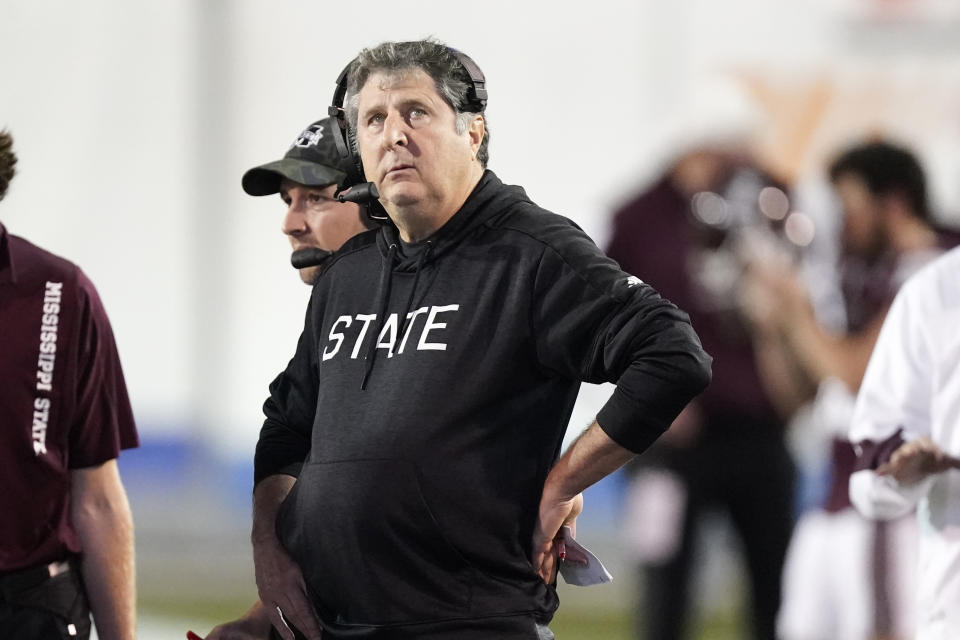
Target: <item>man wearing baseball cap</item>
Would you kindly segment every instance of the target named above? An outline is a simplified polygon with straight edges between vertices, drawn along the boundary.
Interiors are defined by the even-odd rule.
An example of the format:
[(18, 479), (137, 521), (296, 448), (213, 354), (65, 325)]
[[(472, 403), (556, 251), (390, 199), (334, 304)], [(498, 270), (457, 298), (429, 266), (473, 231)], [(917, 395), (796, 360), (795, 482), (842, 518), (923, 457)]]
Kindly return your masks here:
[[(280, 229), (289, 237), (292, 249), (291, 262), (299, 270), (301, 279), (311, 286), (323, 267), (323, 263), (351, 237), (373, 225), (358, 204), (335, 201), (333, 195), (344, 174), (337, 168), (338, 158), (331, 126), (337, 126), (333, 119), (327, 118), (313, 123), (301, 132), (281, 159), (252, 168), (243, 175), (242, 186), (248, 195), (261, 196), (279, 193), (288, 208)], [(241, 618), (218, 626), (211, 631), (205, 640), (267, 640), (270, 636), (271, 622), (259, 600)], [(192, 640), (200, 637), (190, 632), (187, 637)]]
[(280, 229), (289, 237), (293, 251), (291, 262), (299, 269), (302, 281), (313, 284), (325, 260), (350, 237), (370, 227), (370, 223), (359, 206), (352, 203), (339, 202), (333, 198), (337, 185), (345, 175), (338, 168), (338, 157), (331, 126), (338, 126), (332, 119), (326, 118), (311, 124), (298, 135), (282, 159), (252, 168), (243, 175), (242, 185), (245, 192), (254, 197), (279, 193), (288, 209)]

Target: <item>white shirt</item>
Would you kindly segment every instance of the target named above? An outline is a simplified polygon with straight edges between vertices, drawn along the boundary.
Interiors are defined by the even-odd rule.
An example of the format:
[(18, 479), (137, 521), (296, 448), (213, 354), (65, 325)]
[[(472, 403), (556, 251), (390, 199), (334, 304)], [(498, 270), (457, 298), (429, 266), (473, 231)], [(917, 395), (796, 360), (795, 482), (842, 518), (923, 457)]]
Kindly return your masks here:
[[(850, 441), (881, 443), (902, 428), (905, 442), (927, 435), (945, 452), (960, 457), (960, 247), (940, 257), (909, 279), (899, 292), (885, 320), (859, 392), (850, 433)], [(855, 507), (868, 517), (888, 520), (917, 508), (920, 538), (918, 577), (918, 640), (960, 639), (960, 470), (949, 470), (910, 486), (902, 486), (889, 476), (879, 477), (871, 469), (854, 472), (850, 482), (850, 496)]]

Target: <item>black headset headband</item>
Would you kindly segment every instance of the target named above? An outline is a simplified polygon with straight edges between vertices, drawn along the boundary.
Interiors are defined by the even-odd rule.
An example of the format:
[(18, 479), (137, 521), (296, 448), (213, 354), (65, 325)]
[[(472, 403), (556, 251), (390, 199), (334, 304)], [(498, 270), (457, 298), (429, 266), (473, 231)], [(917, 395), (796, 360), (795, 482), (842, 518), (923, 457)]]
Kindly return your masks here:
[(351, 148), (344, 104), (350, 72), (356, 62), (356, 58), (347, 64), (338, 76), (336, 81), (337, 85), (333, 98), (333, 103), (328, 109), (328, 115), (334, 118), (338, 125), (338, 131), (334, 131), (335, 142), (339, 157), (340, 167), (346, 174), (344, 180), (338, 185), (337, 194), (341, 191), (364, 182), (364, 178), (359, 158), (355, 158)]
[(450, 50), (458, 59), (464, 69), (470, 77), (470, 84), (467, 95), (467, 106), (469, 107), (466, 111), (481, 113), (485, 111), (488, 97), (485, 85), (485, 77), (482, 71), (476, 63), (466, 54), (451, 48)]
[[(356, 62), (356, 58), (345, 66), (337, 78), (332, 104), (328, 109), (328, 114), (335, 119), (339, 125), (339, 135), (334, 131), (334, 137), (340, 160), (340, 164), (346, 175), (342, 183), (338, 185), (338, 197), (341, 191), (365, 183), (361, 161), (353, 151), (344, 105), (351, 70)], [(453, 48), (447, 49), (457, 58), (470, 80), (463, 111), (484, 113), (487, 102), (487, 91), (485, 87), (485, 76), (478, 66), (468, 55)], [(364, 200), (368, 197), (372, 198), (375, 205), (378, 194), (371, 182), (368, 187), (364, 187)], [(384, 219), (385, 213), (371, 209), (367, 213), (375, 219)], [(354, 200), (360, 193), (348, 198)], [(352, 191), (359, 192), (359, 186)]]

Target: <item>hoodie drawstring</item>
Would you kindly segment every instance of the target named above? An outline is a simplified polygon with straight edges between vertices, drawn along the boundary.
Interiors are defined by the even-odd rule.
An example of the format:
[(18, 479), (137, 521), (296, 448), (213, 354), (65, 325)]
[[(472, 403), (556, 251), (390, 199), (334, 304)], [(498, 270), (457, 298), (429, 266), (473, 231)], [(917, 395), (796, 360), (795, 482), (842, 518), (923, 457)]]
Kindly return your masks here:
[[(393, 243), (389, 246), (381, 277), (378, 293), (379, 301), (380, 301), (376, 327), (365, 357), (366, 365), (360, 389), (364, 391), (373, 368), (377, 353), (377, 346), (381, 332), (386, 321), (386, 314), (389, 303), (391, 290), (394, 259), (398, 249), (397, 244)], [(396, 339), (404, 335), (409, 321), (408, 315), (414, 298), (419, 281), (422, 267), (429, 255), (433, 246), (431, 241), (427, 241), (426, 245), (420, 255), (416, 264), (413, 283), (402, 315), (403, 321)]]
[(421, 273), (421, 269), (433, 247), (432, 242), (428, 240), (423, 250), (420, 255), (415, 268), (414, 280), (403, 311), (402, 320), (402, 325), (399, 331), (398, 340), (404, 335), (408, 324), (410, 320), (408, 316), (414, 299)]
[(378, 296), (380, 300), (376, 329), (365, 356), (366, 365), (360, 389), (364, 391), (373, 366), (380, 332), (384, 323), (384, 318), (389, 303), (392, 279), (393, 263), (398, 248), (395, 243), (391, 243), (385, 260), (378, 289)]

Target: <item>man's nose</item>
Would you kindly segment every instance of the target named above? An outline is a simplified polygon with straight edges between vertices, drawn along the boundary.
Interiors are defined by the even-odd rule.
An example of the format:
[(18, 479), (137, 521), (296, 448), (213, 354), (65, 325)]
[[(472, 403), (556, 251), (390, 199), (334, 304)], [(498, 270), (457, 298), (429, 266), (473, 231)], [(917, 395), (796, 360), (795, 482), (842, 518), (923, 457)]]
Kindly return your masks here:
[(407, 142), (407, 124), (401, 114), (395, 112), (387, 115), (384, 128), (385, 134), (385, 145), (388, 149), (397, 146), (405, 146)]
[(306, 231), (306, 218), (301, 208), (295, 202), (290, 204), (282, 221), (281, 228), (282, 232), (287, 235), (297, 235)]

